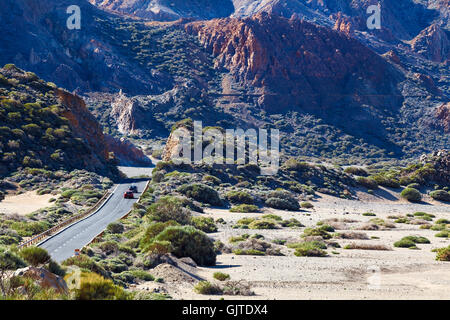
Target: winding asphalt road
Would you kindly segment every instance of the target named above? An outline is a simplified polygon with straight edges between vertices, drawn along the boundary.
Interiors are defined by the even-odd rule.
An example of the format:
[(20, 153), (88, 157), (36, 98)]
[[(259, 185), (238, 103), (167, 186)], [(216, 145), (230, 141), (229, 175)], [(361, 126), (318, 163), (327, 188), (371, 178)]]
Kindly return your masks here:
[(85, 219), (71, 225), (59, 233), (39, 244), (39, 247), (46, 249), (54, 260), (59, 263), (74, 255), (75, 249), (80, 249), (89, 243), (95, 237), (103, 231), (110, 223), (118, 220), (122, 217), (129, 211), (140, 196), (146, 185), (146, 181), (132, 182), (138, 189), (138, 193), (135, 193), (135, 199), (124, 199), (123, 194), (129, 187), (131, 183), (129, 182), (118, 185), (111, 196), (96, 213)]

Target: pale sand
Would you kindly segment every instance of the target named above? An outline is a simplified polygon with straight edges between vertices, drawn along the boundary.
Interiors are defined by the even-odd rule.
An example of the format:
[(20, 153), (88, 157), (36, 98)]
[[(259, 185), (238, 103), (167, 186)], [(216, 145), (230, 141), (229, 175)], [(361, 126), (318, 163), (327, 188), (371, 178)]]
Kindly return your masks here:
[(33, 212), (42, 208), (50, 206), (49, 199), (57, 197), (50, 194), (41, 195), (37, 195), (36, 191), (29, 191), (22, 194), (16, 195), (7, 195), (4, 200), (0, 202), (0, 213), (7, 214), (14, 214), (25, 215)]
[[(244, 280), (250, 283), (256, 295), (249, 297), (208, 296), (194, 293), (192, 284), (166, 284), (162, 285), (174, 299), (261, 299), (450, 299), (450, 262), (440, 262), (435, 260), (435, 254), (430, 250), (450, 245), (449, 239), (435, 237), (436, 231), (419, 229), (419, 225), (402, 224), (396, 223), (396, 228), (382, 231), (356, 231), (381, 238), (368, 240), (335, 240), (343, 247), (350, 242), (387, 245), (393, 251), (353, 250), (327, 248), (329, 257), (295, 257), (292, 249), (282, 249), (286, 256), (240, 256), (232, 254), (217, 255), (217, 266), (209, 268), (201, 267), (197, 268), (197, 275), (210, 281), (215, 281), (212, 276), (214, 272), (218, 271), (230, 274), (232, 280)], [(295, 217), (307, 227), (315, 226), (318, 221), (329, 218), (346, 218), (366, 222), (372, 218), (361, 214), (368, 211), (376, 213), (377, 217), (386, 219), (390, 215), (403, 215), (420, 211), (435, 214), (435, 219), (444, 218), (450, 219), (450, 205), (426, 200), (427, 204), (414, 204), (401, 200), (389, 200), (365, 194), (363, 201), (347, 200), (322, 195), (320, 201), (312, 201), (314, 208), (300, 212), (289, 212), (265, 208), (264, 213), (232, 213), (227, 210), (217, 209), (206, 209), (204, 216), (210, 216), (215, 219), (222, 218), (226, 221), (226, 225), (219, 225), (219, 232), (210, 234), (214, 239), (219, 239), (227, 244), (230, 237), (245, 233), (252, 234), (256, 233), (264, 235), (268, 242), (276, 238), (298, 240), (304, 228), (296, 229), (258, 230), (232, 229), (231, 226), (241, 217), (255, 217), (270, 213), (279, 215), (284, 219)], [(419, 250), (392, 247), (393, 243), (406, 235), (417, 235), (427, 237), (432, 244), (418, 244)], [(395, 199), (399, 197), (397, 193), (385, 190)], [(140, 289), (146, 288), (143, 283)], [(340, 254), (332, 254), (333, 250)]]

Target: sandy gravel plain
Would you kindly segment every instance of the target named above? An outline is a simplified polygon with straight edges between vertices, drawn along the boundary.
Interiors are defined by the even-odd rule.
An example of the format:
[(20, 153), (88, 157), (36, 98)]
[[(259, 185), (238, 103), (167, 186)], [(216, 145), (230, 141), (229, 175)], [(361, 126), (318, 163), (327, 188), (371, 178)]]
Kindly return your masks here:
[(6, 195), (5, 199), (0, 202), (0, 214), (13, 214), (26, 215), (42, 208), (51, 206), (51, 203), (48, 201), (52, 198), (56, 198), (56, 196), (49, 194), (39, 195), (34, 191), (30, 191), (17, 195)]
[[(436, 231), (419, 229), (420, 225), (394, 223), (396, 228), (379, 231), (354, 230), (380, 239), (358, 240), (350, 240), (338, 239), (341, 248), (327, 249), (329, 257), (298, 257), (292, 254), (294, 250), (283, 247), (284, 256), (251, 256), (228, 254), (217, 255), (217, 266), (208, 268), (203, 267), (191, 268), (184, 273), (178, 269), (158, 267), (157, 274), (166, 280), (164, 284), (150, 283), (141, 284), (135, 289), (167, 292), (175, 299), (220, 299), (220, 297), (238, 299), (450, 299), (450, 262), (435, 261), (435, 254), (430, 250), (450, 245), (450, 239), (435, 237)], [(284, 219), (295, 218), (307, 227), (314, 227), (319, 220), (334, 218), (344, 218), (358, 221), (346, 225), (352, 229), (375, 217), (363, 216), (363, 212), (374, 212), (377, 218), (387, 219), (388, 216), (401, 215), (421, 211), (436, 215), (435, 219), (444, 218), (450, 219), (450, 205), (433, 201), (426, 197), (423, 203), (413, 204), (399, 199), (395, 192), (381, 189), (382, 197), (378, 195), (359, 194), (361, 200), (346, 200), (324, 195), (313, 203), (315, 208), (298, 212), (289, 212), (271, 209), (264, 209), (264, 213), (232, 213), (227, 210), (217, 209), (206, 209), (204, 215), (215, 219), (222, 218), (228, 223), (219, 225), (219, 231), (210, 235), (227, 244), (230, 237), (245, 233), (252, 234), (257, 233), (263, 235), (266, 241), (277, 239), (298, 241), (303, 229), (286, 228), (271, 230), (232, 229), (232, 225), (243, 217), (255, 217), (270, 213), (278, 215)], [(212, 274), (217, 271), (230, 274), (232, 280), (242, 280), (247, 282), (255, 293), (255, 296), (207, 296), (194, 293), (192, 288), (199, 279), (214, 281)], [(419, 250), (393, 247), (393, 243), (408, 235), (424, 236), (430, 240), (431, 244), (418, 244)], [(342, 247), (351, 242), (387, 245), (391, 250), (387, 251), (367, 250), (349, 250)]]

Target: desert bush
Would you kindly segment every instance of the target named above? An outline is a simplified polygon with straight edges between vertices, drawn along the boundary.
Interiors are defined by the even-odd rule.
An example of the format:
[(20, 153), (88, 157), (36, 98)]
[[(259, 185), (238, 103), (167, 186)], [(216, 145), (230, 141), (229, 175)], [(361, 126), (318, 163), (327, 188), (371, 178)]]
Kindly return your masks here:
[(374, 250), (387, 251), (391, 250), (390, 248), (385, 245), (380, 244), (376, 244), (356, 243), (352, 243), (345, 246), (344, 245), (344, 249), (350, 249), (369, 250)]
[(77, 300), (126, 300), (130, 299), (130, 295), (122, 288), (116, 285), (110, 280), (106, 279), (99, 275), (95, 273), (89, 273), (83, 272), (80, 277), (80, 283), (78, 289), (74, 289), (74, 298)]
[(291, 247), (296, 249), (295, 250), (294, 255), (298, 256), (307, 257), (323, 257), (327, 256), (327, 252), (322, 249), (325, 249), (322, 243), (315, 241), (306, 241), (304, 242), (296, 243), (294, 248), (291, 244)]
[(96, 273), (106, 277), (108, 274), (105, 269), (88, 256), (84, 254), (83, 254), (69, 258), (62, 262), (63, 267), (64, 266), (76, 266), (82, 269)]
[(119, 246), (118, 242), (114, 241), (105, 241), (95, 245), (107, 255), (114, 254), (112, 253), (117, 253), (119, 249)]
[(0, 270), (15, 270), (26, 266), (27, 264), (17, 252), (13, 251), (6, 247), (2, 246), (0, 246)]
[(263, 215), (262, 218), (265, 219), (273, 220), (278, 221), (282, 221), (282, 218), (280, 216), (273, 214), (265, 214), (267, 215)]
[(324, 239), (330, 239), (332, 236), (326, 230), (319, 228), (306, 228), (303, 233), (302, 236), (303, 237), (316, 236), (322, 237)]
[(172, 247), (172, 253), (178, 257), (190, 257), (199, 265), (207, 265), (205, 266), (215, 265), (216, 259), (216, 254), (214, 250), (214, 242), (204, 233), (191, 226), (169, 226), (154, 239), (160, 241), (167, 241), (171, 243)]
[(254, 255), (261, 256), (265, 255), (265, 252), (255, 249), (236, 249), (232, 251), (234, 252), (233, 253), (237, 255)]
[(269, 207), (282, 210), (296, 211), (299, 209), (299, 205), (297, 201), (292, 201), (284, 199), (276, 198), (268, 198), (265, 202), (265, 204)]
[(28, 248), (21, 249), (19, 253), (23, 259), (33, 266), (37, 266), (46, 263), (50, 260), (50, 256), (46, 250), (39, 247), (26, 247)]
[(290, 192), (283, 190), (277, 190), (272, 192), (268, 193), (266, 202), (265, 202), (267, 206), (277, 209), (295, 211), (299, 210), (300, 206), (298, 202), (295, 198)]
[(309, 209), (314, 207), (313, 204), (312, 204), (309, 202), (305, 201), (300, 203), (301, 208)]
[(294, 171), (300, 171), (309, 169), (311, 167), (308, 163), (304, 162), (301, 162), (293, 158), (291, 158), (287, 160), (283, 165), (287, 170)]
[(449, 238), (450, 236), (450, 230), (443, 230), (438, 233), (434, 235), (436, 236), (434, 237)]
[(209, 175), (205, 175), (202, 180), (218, 185), (222, 182), (220, 179), (215, 176)]
[(230, 210), (230, 212), (234, 212), (247, 213), (259, 212), (259, 208), (257, 206), (253, 205), (243, 204), (241, 204), (237, 206), (233, 206)]
[(362, 214), (364, 216), (376, 216), (376, 214), (371, 212), (367, 212)]
[(436, 260), (441, 261), (450, 261), (450, 246), (447, 247), (434, 249), (433, 252), (436, 252)]
[(223, 294), (228, 295), (251, 296), (255, 294), (251, 289), (249, 284), (242, 281), (227, 281), (224, 285), (222, 291), (223, 289)]
[(420, 202), (422, 198), (421, 194), (417, 189), (413, 188), (408, 188), (403, 189), (400, 195), (401, 195), (401, 197), (411, 202)]
[(234, 243), (243, 241), (247, 240), (250, 236), (249, 234), (242, 234), (242, 235), (229, 238), (229, 240), (227, 240), (231, 243)]
[[(384, 220), (380, 218), (372, 218), (374, 219), (370, 219), (370, 221), (371, 223), (384, 228), (395, 228), (395, 225), (388, 221)], [(367, 230), (371, 230), (369, 229), (364, 229)]]
[(227, 274), (220, 272), (215, 272), (213, 275), (214, 278), (220, 281), (224, 281), (230, 279), (230, 276), (231, 275)]
[(394, 178), (390, 177), (386, 175), (381, 174), (377, 174), (369, 177), (374, 180), (377, 184), (385, 187), (394, 188), (400, 188), (401, 186), (398, 180)]
[(366, 177), (368, 176), (368, 172), (364, 169), (359, 167), (346, 167), (348, 168), (344, 169), (344, 172), (349, 174), (353, 174), (353, 175)]
[(356, 181), (361, 185), (367, 188), (368, 189), (374, 190), (378, 188), (378, 183), (374, 180), (372, 178), (364, 177), (357, 177)]
[(256, 220), (252, 222), (248, 225), (250, 229), (275, 229), (277, 228), (277, 224), (270, 220), (264, 219), (262, 220)]
[(344, 233), (339, 233), (334, 236), (341, 239), (353, 239), (364, 240), (368, 240), (369, 238), (367, 234), (366, 233), (356, 232), (342, 232)]
[(289, 219), (285, 220), (284, 220), (280, 222), (280, 225), (284, 227), (290, 227), (288, 228), (299, 227), (304, 227), (304, 226), (301, 222), (294, 218)]
[(246, 192), (242, 191), (232, 191), (228, 193), (227, 194), (227, 198), (231, 203), (236, 204), (244, 204), (251, 205), (254, 203), (254, 199), (251, 195)]
[(203, 203), (207, 203), (216, 206), (222, 206), (222, 201), (219, 196), (218, 192), (212, 188), (203, 184), (191, 184), (189, 185), (185, 184), (178, 188), (178, 191), (186, 196)]
[(193, 217), (191, 220), (191, 224), (196, 228), (206, 233), (218, 232), (217, 231), (218, 229), (214, 222), (213, 218), (207, 217)]
[(199, 281), (194, 287), (194, 291), (199, 294), (208, 295), (218, 295), (222, 294), (222, 289), (217, 285), (211, 283), (207, 281)]
[(437, 222), (434, 223), (439, 224), (450, 224), (450, 220), (443, 218), (441, 218), (435, 221)]
[(437, 190), (435, 191), (431, 191), (429, 195), (435, 200), (447, 202), (450, 202), (450, 193), (444, 190)]
[(155, 222), (149, 225), (145, 230), (140, 240), (140, 247), (144, 250), (142, 251), (146, 251), (146, 246), (147, 246), (153, 241), (155, 237), (159, 234), (165, 229), (170, 226), (174, 226), (179, 225), (177, 222), (173, 221), (169, 221), (165, 222)]
[(161, 198), (155, 203), (150, 206), (148, 210), (149, 218), (154, 221), (162, 222), (173, 221), (184, 225), (190, 223), (191, 214), (189, 210), (183, 207), (180, 199), (170, 196), (166, 196)]
[(112, 222), (114, 223), (110, 223), (107, 227), (107, 231), (114, 234), (119, 234), (124, 232), (124, 225), (119, 222)]

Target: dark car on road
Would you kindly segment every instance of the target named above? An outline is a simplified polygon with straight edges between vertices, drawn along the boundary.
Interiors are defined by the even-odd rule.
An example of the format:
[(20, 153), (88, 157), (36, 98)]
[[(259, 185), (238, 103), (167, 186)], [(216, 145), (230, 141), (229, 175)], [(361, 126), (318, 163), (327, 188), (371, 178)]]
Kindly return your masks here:
[(133, 185), (132, 184), (129, 188), (129, 191), (131, 191), (135, 193), (139, 192), (138, 191), (137, 186)]
[(129, 190), (124, 193), (124, 198), (127, 199), (134, 199), (134, 195), (133, 191)]

